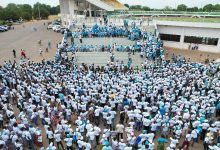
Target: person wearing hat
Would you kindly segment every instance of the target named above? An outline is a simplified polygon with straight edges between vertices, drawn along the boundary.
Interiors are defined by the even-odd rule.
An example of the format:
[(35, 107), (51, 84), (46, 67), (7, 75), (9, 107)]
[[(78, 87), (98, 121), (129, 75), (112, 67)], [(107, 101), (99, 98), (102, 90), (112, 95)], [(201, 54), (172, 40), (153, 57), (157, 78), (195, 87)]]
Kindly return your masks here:
[(123, 149), (124, 150), (126, 146), (126, 144), (123, 139), (121, 139), (118, 144), (119, 145), (119, 149)]
[(21, 141), (20, 142), (18, 138), (14, 143), (16, 150), (23, 150), (23, 145)]
[(57, 148), (60, 149), (62, 148), (62, 150), (65, 150), (64, 146), (62, 142), (62, 137), (59, 131), (57, 130), (55, 130), (54, 138), (57, 145)]
[(190, 144), (192, 138), (191, 131), (188, 131), (188, 132), (185, 137), (185, 139), (182, 145), (182, 148), (188, 149), (189, 148), (189, 144)]
[(198, 134), (196, 129), (193, 129), (192, 132), (191, 131), (193, 141), (191, 145), (193, 146), (196, 141), (197, 144), (198, 140)]
[(116, 130), (118, 133), (117, 138), (119, 142), (120, 138), (123, 139), (124, 125), (119, 123), (119, 124), (116, 125)]
[(35, 134), (35, 145), (40, 148), (41, 147), (43, 146), (43, 142), (42, 138), (41, 131), (42, 130), (38, 129)]
[(54, 134), (51, 128), (49, 128), (46, 132), (49, 143), (53, 143), (54, 145)]
[(94, 132), (96, 139), (96, 145), (100, 144), (99, 143), (99, 140), (101, 132), (101, 130), (98, 126), (94, 126)]
[(64, 140), (66, 143), (66, 149), (69, 150), (73, 150), (73, 138), (69, 136), (71, 135), (67, 134), (66, 138)]
[(88, 129), (87, 132), (86, 136), (89, 140), (90, 145), (91, 143), (91, 148), (95, 148), (96, 146), (96, 142), (95, 133), (92, 127), (89, 131)]
[(162, 135), (161, 136), (158, 140), (158, 143), (157, 150), (164, 150), (165, 148), (164, 149), (165, 145), (163, 145), (169, 141)]

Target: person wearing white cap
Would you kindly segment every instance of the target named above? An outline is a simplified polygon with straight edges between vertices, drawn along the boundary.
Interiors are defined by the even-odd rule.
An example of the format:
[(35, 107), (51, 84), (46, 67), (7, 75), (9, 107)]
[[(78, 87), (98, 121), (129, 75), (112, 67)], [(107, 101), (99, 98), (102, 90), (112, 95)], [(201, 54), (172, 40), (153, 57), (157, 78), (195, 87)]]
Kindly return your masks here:
[(192, 147), (196, 141), (197, 143), (198, 141), (198, 134), (196, 129), (193, 129), (191, 133), (192, 135), (193, 142), (192, 143)]
[(124, 125), (119, 123), (119, 124), (116, 125), (116, 130), (118, 133), (117, 138), (119, 142), (120, 138), (123, 139)]
[(119, 148), (120, 150), (124, 150), (126, 146), (126, 144), (125, 144), (123, 139), (121, 139), (119, 143), (118, 142)]
[(93, 149), (90, 143), (84, 143), (85, 150), (92, 150)]
[(49, 140), (49, 143), (54, 143), (54, 134), (51, 128), (48, 128), (50, 129), (46, 132), (48, 140)]
[(77, 142), (79, 150), (83, 150), (82, 149), (85, 143), (83, 140), (83, 137), (80, 137), (82, 138), (77, 141)]
[(192, 138), (191, 133), (189, 130), (182, 145), (182, 148), (184, 148), (188, 149), (189, 147), (190, 142)]
[(53, 147), (53, 143), (50, 143), (50, 144), (47, 148), (46, 150), (57, 150), (57, 149), (54, 145)]
[(86, 135), (86, 136), (89, 140), (89, 144), (90, 143), (92, 148), (95, 148), (96, 146), (96, 142), (95, 133), (92, 127), (90, 130), (89, 129)]
[(100, 144), (99, 143), (100, 133), (101, 135), (101, 130), (98, 126), (94, 126), (94, 132), (96, 140), (96, 145)]
[(175, 149), (179, 142), (179, 140), (174, 137), (172, 137), (174, 138), (170, 137), (171, 143), (170, 144), (170, 148)]
[(64, 140), (66, 143), (66, 149), (69, 150), (73, 150), (73, 140), (68, 133), (67, 136)]
[(60, 149), (62, 148), (64, 150), (65, 150), (65, 149), (62, 142), (62, 138), (60, 132), (57, 130), (55, 130), (54, 137), (55, 140), (57, 145), (57, 148)]

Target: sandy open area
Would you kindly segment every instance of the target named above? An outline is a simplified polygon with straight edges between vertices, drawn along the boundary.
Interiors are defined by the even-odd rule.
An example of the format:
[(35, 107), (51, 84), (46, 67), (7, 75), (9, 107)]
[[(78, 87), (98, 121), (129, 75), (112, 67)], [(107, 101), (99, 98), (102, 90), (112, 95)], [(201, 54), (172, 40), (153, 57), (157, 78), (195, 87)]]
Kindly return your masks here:
[[(63, 35), (59, 33), (54, 32), (50, 30), (48, 32), (46, 24), (44, 27), (44, 22), (48, 22), (46, 21), (32, 21), (34, 22), (29, 22), (14, 26), (15, 28), (14, 30), (10, 30), (6, 32), (0, 33), (0, 56), (1, 56), (0, 60), (0, 64), (4, 63), (3, 62), (3, 61), (14, 60), (13, 55), (12, 50), (15, 49), (17, 54), (17, 58), (15, 59), (17, 62), (20, 58), (20, 50), (23, 49), (27, 52), (26, 53), (27, 57), (31, 59), (29, 60), (39, 61), (46, 58), (54, 58), (54, 57), (56, 50), (56, 44), (60, 42), (62, 38)], [(40, 47), (44, 52), (50, 40), (52, 47), (53, 48), (49, 50), (49, 53), (43, 53), (43, 56), (40, 56), (39, 51)], [(39, 45), (37, 41), (42, 40), (42, 46)], [(37, 30), (38, 31), (33, 31), (34, 26)]]

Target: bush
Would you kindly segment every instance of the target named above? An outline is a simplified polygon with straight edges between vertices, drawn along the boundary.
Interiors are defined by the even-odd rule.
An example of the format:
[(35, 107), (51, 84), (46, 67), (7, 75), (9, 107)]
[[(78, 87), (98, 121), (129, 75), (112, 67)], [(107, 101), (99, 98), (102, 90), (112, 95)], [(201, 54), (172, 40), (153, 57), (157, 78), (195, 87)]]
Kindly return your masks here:
[(7, 23), (5, 21), (1, 20), (0, 21), (0, 25), (5, 25)]

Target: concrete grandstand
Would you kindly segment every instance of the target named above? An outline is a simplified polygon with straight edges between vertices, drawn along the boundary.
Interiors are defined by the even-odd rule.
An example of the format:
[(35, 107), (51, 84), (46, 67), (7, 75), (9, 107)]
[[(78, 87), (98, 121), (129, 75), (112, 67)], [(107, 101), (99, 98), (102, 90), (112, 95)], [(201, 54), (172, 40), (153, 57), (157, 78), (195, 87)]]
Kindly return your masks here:
[(61, 16), (62, 19), (65, 24), (70, 24), (68, 23), (77, 18), (84, 18), (85, 16), (90, 17), (102, 17), (107, 14), (105, 13), (107, 12), (119, 10), (119, 11), (123, 10), (127, 10), (129, 9), (116, 0), (60, 0)]

